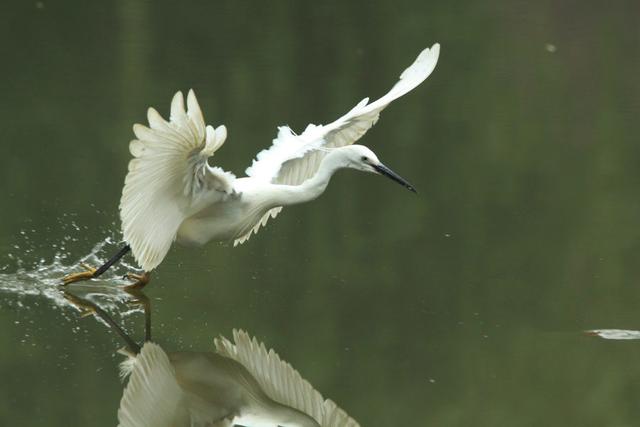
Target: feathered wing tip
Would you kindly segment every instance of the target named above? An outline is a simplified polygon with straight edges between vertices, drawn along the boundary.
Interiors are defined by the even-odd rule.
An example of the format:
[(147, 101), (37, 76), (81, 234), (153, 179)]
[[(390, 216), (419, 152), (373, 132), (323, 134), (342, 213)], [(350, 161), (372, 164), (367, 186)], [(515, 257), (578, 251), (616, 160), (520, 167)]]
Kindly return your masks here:
[(202, 152), (208, 156), (212, 156), (224, 143), (227, 137), (227, 130), (225, 125), (221, 125), (216, 128), (211, 127), (209, 124), (206, 128), (206, 147)]
[(241, 330), (233, 330), (233, 343), (224, 337), (216, 338), (215, 345), (217, 352), (242, 364), (256, 379), (265, 392), (274, 400), (299, 410), (314, 418), (323, 427), (359, 427), (358, 423), (350, 417), (331, 400), (325, 398), (288, 363), (281, 359), (275, 351), (267, 348), (255, 338), (251, 338), (247, 333)]
[(418, 56), (412, 65), (403, 71), (400, 76), (400, 79), (410, 79), (419, 78), (423, 80), (432, 72), (436, 65), (439, 57), (440, 47), (440, 43), (436, 43), (429, 48), (425, 48)]
[(210, 156), (224, 144), (227, 136), (227, 129), (223, 124), (216, 128), (206, 124), (194, 91), (190, 89), (187, 96), (187, 110), (185, 110), (184, 99), (181, 91), (176, 92), (171, 102), (170, 121), (165, 121), (158, 111), (152, 107), (148, 108), (147, 113), (148, 127), (141, 124), (133, 124), (133, 130), (137, 139), (132, 140), (129, 145), (130, 153), (135, 157), (142, 157), (145, 153), (145, 148), (151, 146), (155, 148), (159, 143), (170, 147), (174, 144), (181, 148), (202, 149), (202, 154)]
[[(193, 89), (190, 89), (187, 96), (187, 115), (195, 125), (196, 128), (203, 133), (205, 141), (205, 147), (201, 153), (207, 156), (211, 156), (225, 143), (227, 136), (227, 128), (223, 125), (221, 125), (216, 128), (210, 125), (205, 125), (203, 115)], [(177, 92), (176, 97), (179, 93), (182, 96), (181, 92)]]
[(407, 93), (415, 88), (428, 78), (435, 68), (438, 61), (440, 49), (439, 43), (435, 43), (432, 47), (426, 48), (421, 52), (413, 63), (401, 73), (398, 81), (386, 95), (370, 104), (365, 107), (368, 109), (374, 109), (386, 106), (391, 102)]

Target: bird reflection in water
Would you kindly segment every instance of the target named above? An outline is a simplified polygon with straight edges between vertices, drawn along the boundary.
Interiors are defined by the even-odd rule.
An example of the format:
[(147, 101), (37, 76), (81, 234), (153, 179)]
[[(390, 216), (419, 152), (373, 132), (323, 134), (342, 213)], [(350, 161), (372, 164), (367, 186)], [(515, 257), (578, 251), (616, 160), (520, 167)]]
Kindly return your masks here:
[(233, 330), (233, 340), (221, 337), (214, 340), (215, 348), (213, 352), (166, 352), (151, 340), (150, 300), (139, 290), (130, 291), (134, 301), (145, 309), (145, 342), (140, 346), (117, 324), (110, 315), (93, 302), (74, 293), (68, 288), (63, 291), (66, 298), (86, 315), (93, 315), (107, 323), (127, 344), (120, 352), (128, 358), (121, 363), (121, 375), (129, 378), (121, 400), (118, 415), (119, 427), (205, 426), (290, 427), (358, 427), (358, 423), (350, 417), (332, 401), (324, 398), (287, 362), (243, 331)]

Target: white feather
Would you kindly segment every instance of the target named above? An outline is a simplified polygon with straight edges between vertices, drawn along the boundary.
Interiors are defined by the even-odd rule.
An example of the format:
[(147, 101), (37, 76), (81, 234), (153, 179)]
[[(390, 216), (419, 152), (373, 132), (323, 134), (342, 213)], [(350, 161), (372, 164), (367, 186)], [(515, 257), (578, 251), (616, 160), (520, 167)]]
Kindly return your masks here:
[(242, 364), (256, 379), (264, 391), (272, 399), (280, 403), (297, 409), (314, 418), (323, 427), (359, 427), (358, 423), (351, 418), (330, 399), (326, 399), (288, 363), (284, 361), (272, 350), (267, 350), (264, 344), (251, 337), (245, 332), (241, 330), (233, 330), (233, 337), (234, 343), (223, 337), (215, 339), (215, 346), (218, 353)]
[(151, 343), (146, 343), (136, 357), (128, 359), (122, 369), (130, 371), (130, 378), (121, 400), (118, 415), (118, 427), (171, 427), (177, 425), (185, 425), (183, 420), (188, 420), (189, 415), (183, 402), (184, 394), (177, 382), (174, 370), (166, 354), (158, 345)]
[[(402, 72), (398, 81), (387, 94), (368, 105), (368, 98), (364, 99), (342, 117), (332, 123), (323, 126), (310, 124), (301, 135), (297, 135), (289, 128), (285, 126), (279, 128), (278, 134), (271, 147), (260, 152), (246, 172), (248, 176), (272, 183), (290, 185), (298, 185), (315, 175), (326, 152), (320, 148), (334, 148), (353, 144), (359, 139), (377, 122), (380, 112), (393, 101), (412, 90), (424, 81), (433, 71), (438, 61), (440, 45), (436, 43), (430, 48), (424, 49), (418, 56), (414, 63)], [(257, 233), (261, 226), (265, 225), (269, 217), (275, 218), (283, 207), (278, 207), (269, 211), (249, 233), (235, 240), (234, 245), (240, 244), (248, 240), (252, 233)]]
[(130, 245), (136, 261), (146, 271), (151, 271), (164, 259), (183, 220), (194, 213), (195, 206), (203, 199), (213, 202), (232, 191), (233, 175), (218, 168), (208, 167), (207, 160), (226, 140), (226, 129), (223, 125), (215, 129), (205, 124), (201, 110), (193, 91), (189, 91), (187, 98), (188, 111), (184, 107), (184, 99), (181, 92), (176, 93), (171, 104), (170, 122), (166, 122), (154, 108), (148, 110), (149, 127), (137, 124), (133, 128), (136, 138), (130, 144), (130, 151), (134, 158), (130, 161), (120, 204), (120, 212), (124, 240)]

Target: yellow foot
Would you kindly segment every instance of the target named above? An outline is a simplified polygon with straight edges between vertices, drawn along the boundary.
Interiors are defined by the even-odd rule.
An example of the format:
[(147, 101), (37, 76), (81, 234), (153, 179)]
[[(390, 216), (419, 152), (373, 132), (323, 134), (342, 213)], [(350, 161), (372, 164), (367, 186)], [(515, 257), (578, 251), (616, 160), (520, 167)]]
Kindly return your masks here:
[(65, 299), (78, 308), (81, 312), (80, 317), (82, 318), (96, 314), (96, 310), (94, 304), (69, 292), (65, 290), (63, 296), (64, 294)]
[(86, 271), (70, 274), (62, 278), (63, 284), (66, 285), (79, 281), (87, 280), (93, 278), (96, 271), (96, 269), (91, 266), (81, 262), (81, 266), (86, 269)]
[(125, 287), (124, 290), (138, 290), (143, 288), (149, 283), (151, 274), (149, 272), (145, 272), (141, 275), (133, 273), (128, 273), (124, 276), (127, 278), (134, 281), (134, 283)]

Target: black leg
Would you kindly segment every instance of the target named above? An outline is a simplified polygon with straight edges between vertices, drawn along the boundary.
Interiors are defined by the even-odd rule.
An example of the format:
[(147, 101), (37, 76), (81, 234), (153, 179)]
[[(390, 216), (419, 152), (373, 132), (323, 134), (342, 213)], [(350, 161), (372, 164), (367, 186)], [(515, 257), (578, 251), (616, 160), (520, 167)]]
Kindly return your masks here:
[(93, 274), (94, 278), (99, 276), (109, 269), (112, 265), (119, 261), (123, 256), (129, 252), (131, 248), (130, 248), (129, 244), (125, 244), (117, 253), (104, 264), (97, 269)]
[(126, 253), (130, 251), (130, 245), (126, 244), (111, 258), (104, 264), (97, 269), (85, 264), (81, 265), (87, 270), (82, 272), (69, 274), (63, 278), (64, 285), (82, 280), (86, 280), (98, 277), (110, 268), (114, 264), (122, 258)]

